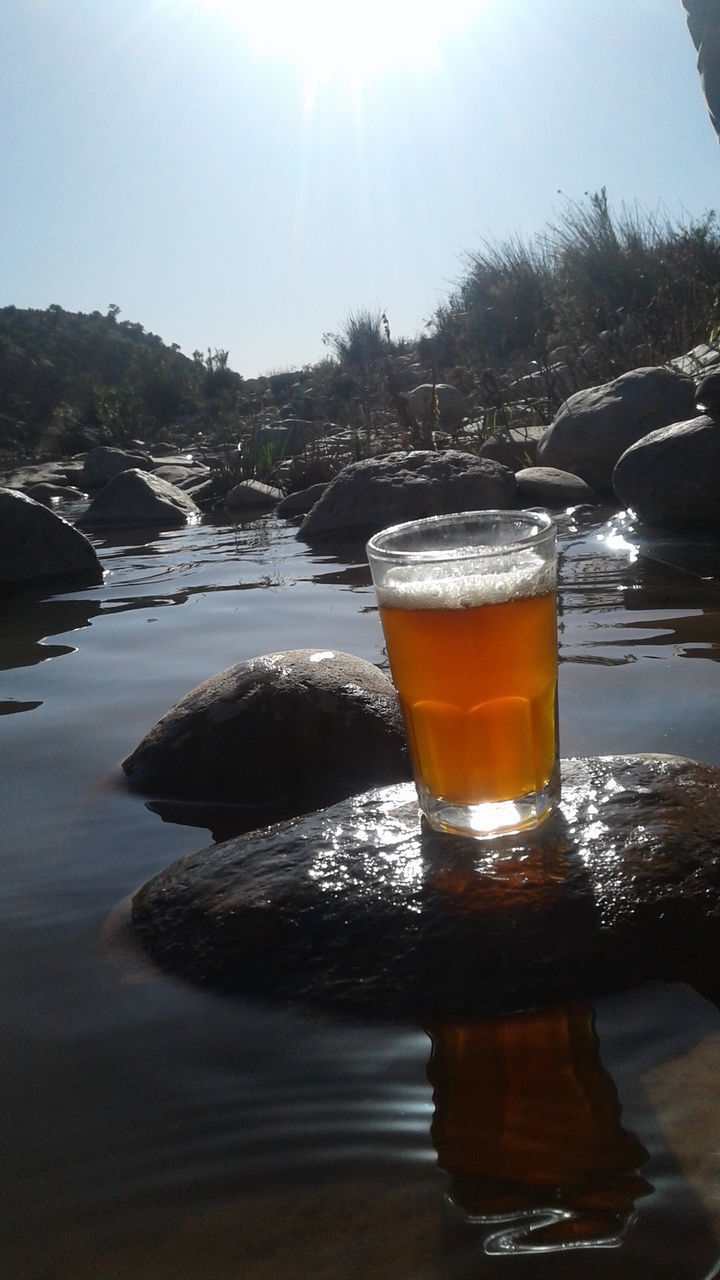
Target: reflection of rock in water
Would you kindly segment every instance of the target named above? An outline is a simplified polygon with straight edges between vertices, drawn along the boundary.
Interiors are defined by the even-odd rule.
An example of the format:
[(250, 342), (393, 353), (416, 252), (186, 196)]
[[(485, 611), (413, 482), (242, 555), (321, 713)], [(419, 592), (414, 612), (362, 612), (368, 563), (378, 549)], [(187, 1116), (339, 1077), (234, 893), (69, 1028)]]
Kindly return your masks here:
[(637, 1172), (648, 1156), (638, 1139), (622, 1128), (616, 1089), (601, 1065), (589, 1007), (579, 1004), (486, 1022), (435, 1026), (430, 1031), (433, 1047), (427, 1074), (434, 1088), (435, 1115), (431, 1131), (440, 1166), (450, 1177), (450, 1200), (473, 1219), (496, 1225), (485, 1246), (492, 1252), (618, 1244), (633, 1214), (635, 1201), (653, 1189)]
[(7, 699), (9, 700), (0, 700), (0, 715), (7, 715), (16, 714), (37, 709), (42, 704), (42, 700), (19, 701), (21, 700)]
[(14, 597), (8, 606), (0, 641), (0, 671), (34, 665), (75, 651), (75, 646), (68, 644), (46, 643), (46, 638), (67, 634), (91, 625), (92, 619), (100, 614), (102, 606), (99, 600), (84, 596), (78, 599), (45, 599), (42, 592), (27, 590)]

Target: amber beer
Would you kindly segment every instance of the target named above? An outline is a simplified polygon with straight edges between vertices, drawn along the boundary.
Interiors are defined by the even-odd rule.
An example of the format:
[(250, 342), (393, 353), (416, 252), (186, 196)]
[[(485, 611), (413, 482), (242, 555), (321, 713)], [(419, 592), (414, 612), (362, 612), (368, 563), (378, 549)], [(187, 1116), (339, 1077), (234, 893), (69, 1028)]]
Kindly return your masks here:
[(400, 697), (421, 807), (433, 826), (483, 835), (534, 826), (550, 810), (557, 791), (558, 755), (556, 702), (557, 648), (554, 529), (548, 518), (535, 513), (485, 512), (423, 520), (377, 535), (368, 546), (392, 676)]

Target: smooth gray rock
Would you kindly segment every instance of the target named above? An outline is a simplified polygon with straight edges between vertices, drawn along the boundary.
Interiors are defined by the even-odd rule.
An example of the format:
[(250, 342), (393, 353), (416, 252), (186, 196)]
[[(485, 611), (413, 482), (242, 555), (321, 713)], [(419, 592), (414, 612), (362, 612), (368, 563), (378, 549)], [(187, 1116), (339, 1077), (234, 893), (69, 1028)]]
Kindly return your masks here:
[(614, 757), (564, 761), (562, 807), (533, 835), (488, 842), (433, 833), (421, 827), (412, 784), (368, 791), (326, 810), (187, 855), (150, 880), (132, 899), (131, 917), (134, 936), (161, 967), (186, 978), (225, 989), (308, 1002), (363, 1015), (453, 1022), (587, 997), (654, 979), (688, 983), (715, 1002), (720, 994), (720, 770), (677, 758)]
[(538, 445), (537, 465), (555, 467), (578, 475), (600, 495), (611, 491), (613, 470), (622, 453), (649, 432), (691, 416), (695, 405), (695, 385), (692, 379), (663, 367), (638, 368), (606, 384), (577, 392), (564, 403)]
[(479, 452), (480, 456), (498, 461), (516, 471), (521, 468), (535, 464), (539, 442), (547, 429), (545, 426), (529, 426), (525, 428), (513, 428), (495, 433), (487, 438), (480, 447)]
[(86, 511), (77, 521), (78, 527), (88, 528), (141, 527), (178, 527), (199, 518), (199, 509), (190, 496), (175, 486), (147, 472), (131, 469), (117, 474), (97, 495)]
[(634, 509), (641, 522), (649, 526), (670, 529), (720, 529), (720, 420), (709, 415), (701, 415), (688, 421), (677, 423), (650, 433), (624, 452), (613, 471), (614, 492), (622, 505)]
[(237, 484), (226, 494), (223, 504), (226, 510), (233, 511), (268, 509), (277, 505), (282, 499), (284, 495), (281, 489), (256, 480), (246, 480)]
[(85, 457), (81, 479), (83, 484), (89, 489), (103, 488), (115, 475), (130, 469), (152, 471), (154, 464), (149, 454), (139, 450), (124, 450), (119, 448), (106, 446), (97, 446), (89, 451)]
[(210, 468), (204, 465), (184, 464), (177, 462), (164, 462), (153, 467), (152, 474), (180, 488), (186, 489), (190, 486), (204, 482), (210, 475)]
[(253, 657), (213, 676), (189, 692), (154, 726), (122, 765), (133, 787), (162, 801), (172, 798), (173, 804), (153, 805), (166, 818), (225, 832), (242, 831), (325, 806), (370, 786), (410, 777), (398, 697), (390, 680), (376, 666), (355, 656), (329, 650), (299, 649)]
[(539, 466), (524, 468), (516, 472), (516, 480), (518, 491), (518, 499), (525, 504), (538, 504), (549, 507), (565, 507), (594, 502), (594, 492), (579, 476), (555, 468)]
[(52, 507), (53, 499), (59, 502), (82, 501), (86, 496), (83, 492), (68, 485), (55, 484), (48, 482), (41, 482), (28, 486), (25, 492), (30, 497), (46, 506)]
[(201, 510), (209, 510), (213, 508), (217, 497), (216, 486), (215, 481), (211, 478), (207, 479), (185, 484), (182, 487), (184, 492), (188, 494)]
[(278, 504), (277, 514), (284, 517), (303, 516), (309, 512), (312, 507), (318, 500), (327, 487), (327, 482), (318, 482), (306, 488), (288, 495)]
[(51, 579), (95, 583), (102, 582), (103, 570), (94, 548), (85, 536), (69, 523), (43, 505), (24, 494), (12, 489), (0, 489), (0, 588), (45, 581)]
[(349, 464), (332, 481), (300, 525), (299, 536), (309, 541), (327, 539), (337, 535), (357, 538), (364, 537), (392, 524), (438, 514), (487, 508), (506, 509), (513, 505), (516, 487), (513, 473), (501, 464), (456, 450), (433, 451), (420, 450), (394, 453)]
[(466, 411), (466, 402), (463, 393), (449, 384), (439, 383), (434, 388), (432, 384), (421, 384), (406, 393), (409, 405), (415, 417), (422, 421), (435, 423), (442, 428), (452, 430), (460, 426)]

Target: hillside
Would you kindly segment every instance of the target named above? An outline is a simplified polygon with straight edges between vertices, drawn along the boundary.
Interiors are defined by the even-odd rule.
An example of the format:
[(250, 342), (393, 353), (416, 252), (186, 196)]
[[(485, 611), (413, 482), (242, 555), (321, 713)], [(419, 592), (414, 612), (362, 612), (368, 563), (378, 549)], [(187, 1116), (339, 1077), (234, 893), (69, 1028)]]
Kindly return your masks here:
[(244, 380), (227, 367), (227, 352), (196, 353), (192, 359), (184, 356), (176, 345), (168, 346), (138, 323), (118, 320), (118, 308), (110, 307), (106, 316), (96, 311), (89, 314), (67, 312), (57, 305), (44, 310), (24, 310), (11, 306), (0, 309), (0, 453), (9, 456), (41, 453), (47, 456), (77, 451), (98, 443), (115, 443), (138, 436), (149, 440), (176, 421), (211, 412), (223, 397), (241, 395)]

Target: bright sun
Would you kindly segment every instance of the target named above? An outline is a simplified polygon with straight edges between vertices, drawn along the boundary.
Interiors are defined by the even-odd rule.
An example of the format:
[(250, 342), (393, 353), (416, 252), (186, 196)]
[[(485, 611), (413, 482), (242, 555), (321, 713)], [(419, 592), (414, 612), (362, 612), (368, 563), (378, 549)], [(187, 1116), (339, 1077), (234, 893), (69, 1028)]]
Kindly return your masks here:
[(330, 80), (347, 80), (357, 87), (381, 73), (408, 67), (421, 68), (436, 61), (440, 39), (463, 25), (487, 0), (306, 0), (212, 0), (212, 6), (221, 17), (233, 25), (258, 53), (291, 62), (303, 70), (306, 83), (315, 86)]

